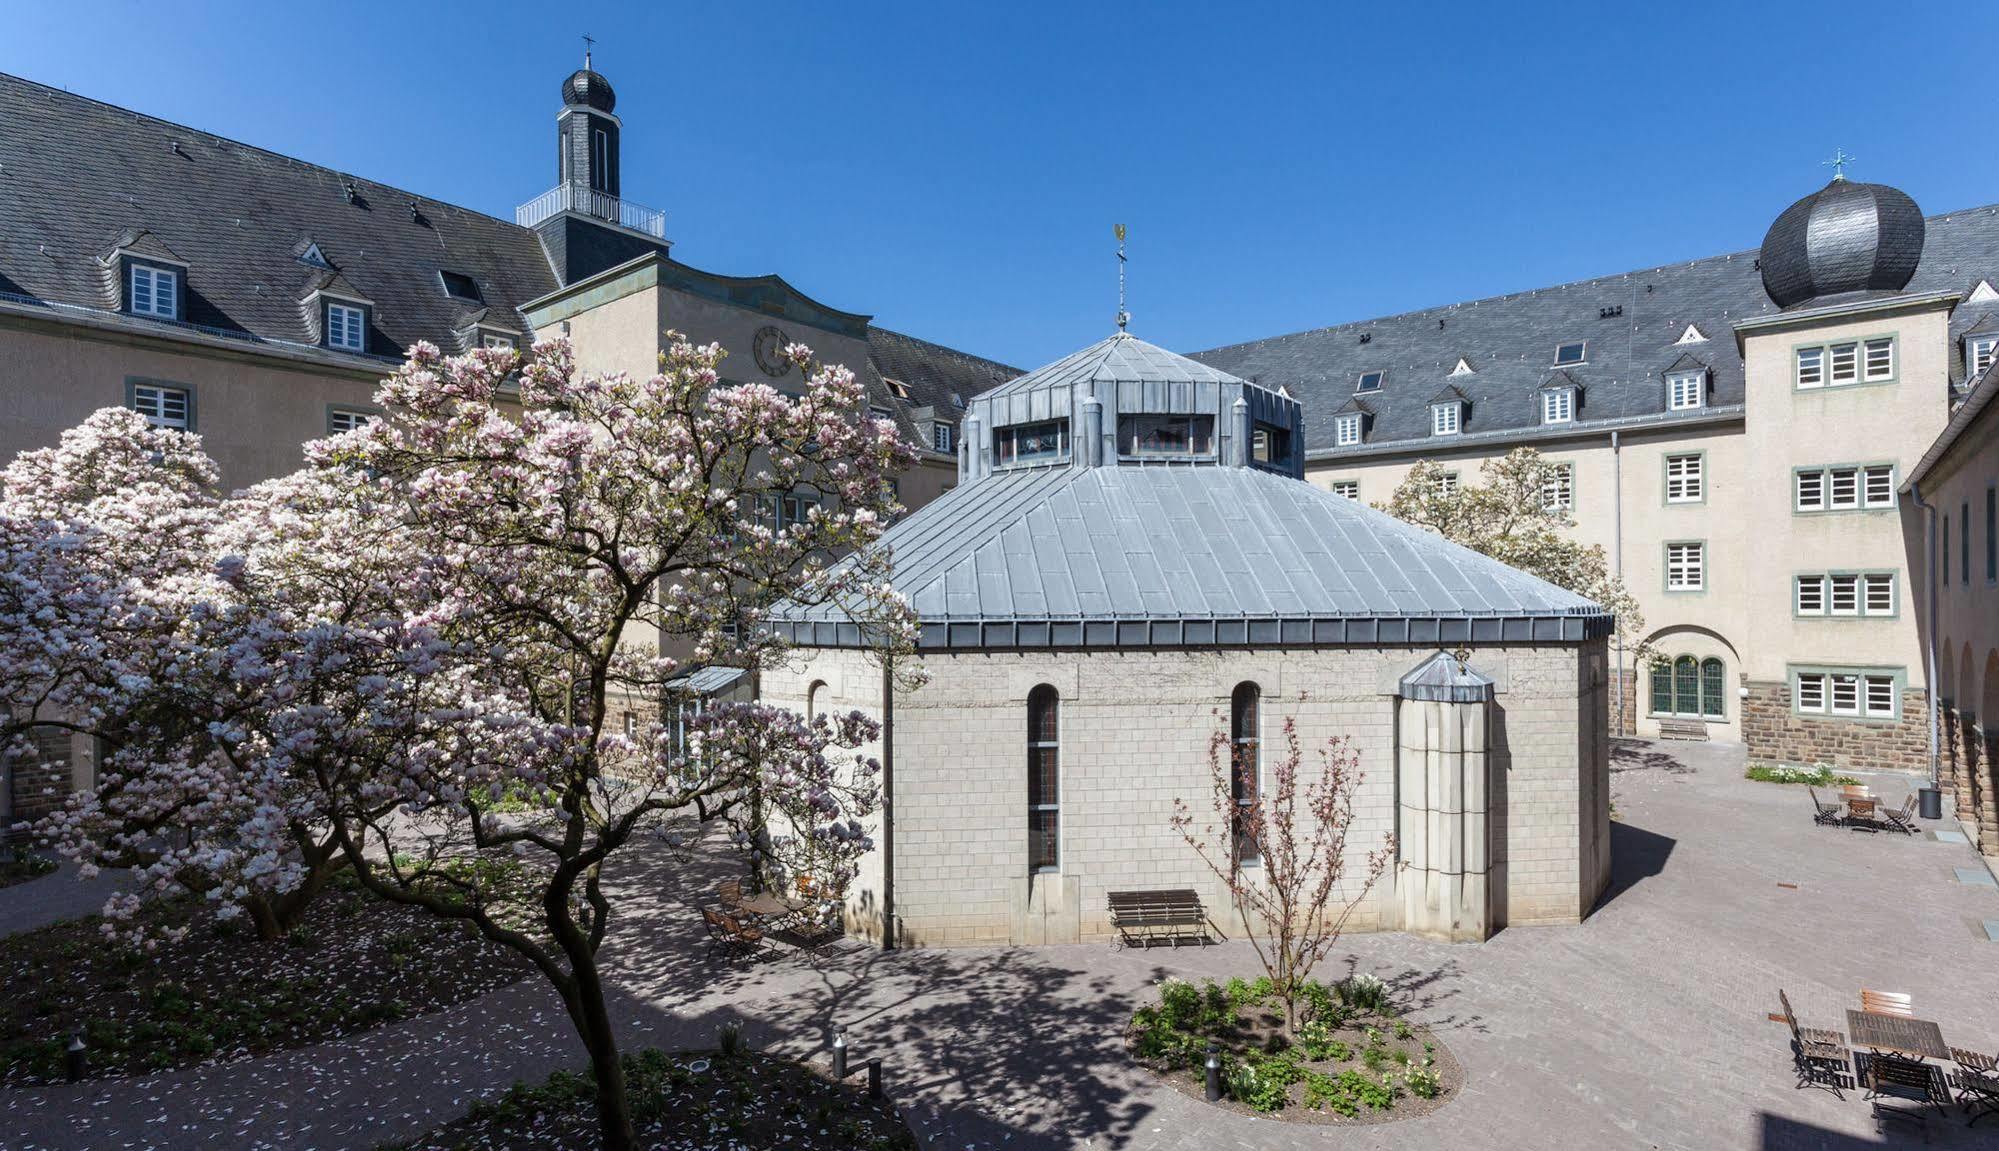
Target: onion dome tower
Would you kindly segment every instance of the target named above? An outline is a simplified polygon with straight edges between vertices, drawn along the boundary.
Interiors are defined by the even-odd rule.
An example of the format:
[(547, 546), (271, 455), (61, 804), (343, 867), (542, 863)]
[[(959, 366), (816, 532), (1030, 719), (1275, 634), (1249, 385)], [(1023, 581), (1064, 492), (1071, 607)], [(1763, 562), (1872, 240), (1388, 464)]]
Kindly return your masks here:
[(1926, 227), (1920, 208), (1906, 193), (1887, 185), (1850, 182), (1838, 174), (1825, 187), (1795, 202), (1778, 217), (1764, 238), (1760, 252), (1761, 275), (1768, 296), (1781, 308), (1788, 309), (1832, 297), (1858, 293), (1891, 293), (1901, 291), (1911, 280), (1923, 251)]
[(559, 119), (559, 156), (558, 185), (582, 188), (611, 197), (620, 196), (619, 161), (619, 139), (621, 123), (614, 113), (615, 93), (607, 78), (592, 69), (587, 52), (585, 66), (563, 81), (561, 91), (563, 106)]

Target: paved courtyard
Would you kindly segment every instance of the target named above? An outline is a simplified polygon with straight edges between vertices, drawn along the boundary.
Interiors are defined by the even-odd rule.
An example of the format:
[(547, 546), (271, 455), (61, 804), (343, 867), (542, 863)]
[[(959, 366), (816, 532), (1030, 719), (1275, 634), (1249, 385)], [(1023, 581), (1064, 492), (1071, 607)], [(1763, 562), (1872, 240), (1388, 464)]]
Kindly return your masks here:
[[(1393, 935), (1352, 937), (1327, 975), (1369, 970), (1392, 982), (1467, 1068), (1467, 1090), (1431, 1117), (1346, 1130), (1241, 1118), (1160, 1087), (1122, 1057), (1121, 1025), (1159, 977), (1255, 974), (1246, 944), (1137, 953), (1100, 946), (881, 953), (850, 944), (813, 957), (787, 951), (748, 966), (710, 960), (690, 906), (721, 872), (722, 860), (642, 858), (617, 879), (637, 896), (613, 955), (630, 1044), (709, 1045), (720, 1022), (741, 1021), (752, 1042), (802, 1054), (822, 1050), (836, 1025), (846, 1030), (856, 1058), (882, 1057), (888, 1085), (928, 1147), (945, 1148), (1219, 1149), (1224, 1148), (1855, 1148), (1885, 1146), (1859, 1097), (1795, 1091), (1783, 1026), (1766, 1020), (1784, 986), (1807, 1025), (1841, 1028), (1861, 986), (1908, 992), (1954, 1045), (1999, 1050), (1999, 948), (1977, 926), (1999, 915), (1999, 888), (1961, 884), (1953, 870), (1980, 866), (1966, 845), (1813, 827), (1804, 789), (1743, 781), (1740, 750), (1706, 745), (1632, 745), (1616, 757), (1613, 891), (1582, 926), (1507, 930), (1483, 945), (1446, 945)], [(276, 1057), (132, 1080), (0, 1094), (0, 1147), (371, 1147), (458, 1114), (471, 1099), (579, 1059), (555, 1000), (530, 981), (464, 1007)], [(1933, 1146), (1999, 1146), (1999, 1124), (1967, 1131), (1955, 1115), (1930, 1135)], [(1883, 776), (1877, 790), (1898, 800), (1908, 780)]]

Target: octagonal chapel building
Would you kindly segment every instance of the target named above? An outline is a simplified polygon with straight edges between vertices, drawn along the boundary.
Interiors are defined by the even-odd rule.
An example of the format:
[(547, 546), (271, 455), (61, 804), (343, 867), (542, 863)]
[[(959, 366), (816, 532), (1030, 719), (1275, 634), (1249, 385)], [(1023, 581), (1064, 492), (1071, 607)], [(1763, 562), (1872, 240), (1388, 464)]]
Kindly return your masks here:
[(896, 583), (921, 617), (920, 658), (931, 679), (914, 691), (894, 688), (854, 627), (832, 608), (780, 610), (773, 624), (798, 646), (789, 665), (760, 673), (759, 695), (807, 714), (858, 709), (883, 719), (891, 805), (846, 905), (851, 932), (925, 946), (1111, 939), (1110, 893), (1193, 888), (1221, 932), (1239, 931), (1227, 891), (1172, 827), (1176, 798), (1201, 815), (1211, 809), (1210, 741), (1221, 732), (1266, 774), (1293, 720), (1310, 766), (1328, 736), (1350, 736), (1364, 772), (1347, 846), (1355, 862), (1393, 833), (1398, 861), (1355, 916), (1356, 927), (1480, 939), (1507, 925), (1574, 922), (1587, 915), (1610, 876), (1606, 641), (1614, 621), (1596, 604), (1303, 480), (1302, 407), (1292, 398), (1121, 333), (975, 398), (965, 414), (957, 487), (889, 529)]

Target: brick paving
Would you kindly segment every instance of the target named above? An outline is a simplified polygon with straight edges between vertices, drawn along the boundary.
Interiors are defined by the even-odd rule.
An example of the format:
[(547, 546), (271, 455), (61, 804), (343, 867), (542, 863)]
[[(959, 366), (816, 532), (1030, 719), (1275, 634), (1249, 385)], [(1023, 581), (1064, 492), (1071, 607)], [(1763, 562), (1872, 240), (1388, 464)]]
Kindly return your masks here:
[[(1953, 868), (1978, 864), (1968, 845), (1813, 827), (1804, 789), (1743, 781), (1739, 748), (1638, 744), (1617, 754), (1613, 892), (1584, 925), (1509, 929), (1485, 944), (1449, 945), (1393, 935), (1351, 937), (1332, 971), (1369, 970), (1392, 982), (1467, 1068), (1467, 1090), (1430, 1117), (1343, 1130), (1237, 1117), (1160, 1087), (1122, 1058), (1118, 1032), (1158, 977), (1254, 974), (1245, 944), (1140, 953), (1095, 946), (881, 953), (846, 944), (814, 959), (788, 951), (747, 966), (708, 958), (688, 902), (715, 879), (721, 863), (704, 859), (693, 870), (648, 857), (617, 877), (640, 896), (612, 951), (630, 1043), (702, 1045), (724, 1021), (741, 1022), (751, 1042), (801, 1054), (822, 1050), (836, 1025), (846, 1030), (856, 1059), (883, 1057), (890, 1088), (929, 1147), (1184, 1151), (1244, 1148), (1859, 1148), (1901, 1145), (1912, 1133), (1876, 1134), (1865, 1102), (1794, 1090), (1784, 1028), (1765, 1019), (1784, 986), (1807, 1024), (1839, 1028), (1860, 987), (1907, 992), (1953, 1045), (1999, 1050), (1998, 948), (1980, 928), (1999, 913), (1999, 890), (1956, 883)], [(555, 1000), (531, 981), (464, 1007), (272, 1058), (73, 1088), (0, 1092), (0, 1147), (367, 1147), (416, 1132), (462, 1109), (469, 1100), (578, 1058)], [(1965, 1129), (1955, 1114), (1929, 1135), (1934, 1147), (1999, 1146), (1999, 1128)], [(1897, 801), (1909, 777), (1889, 776), (1876, 789)]]

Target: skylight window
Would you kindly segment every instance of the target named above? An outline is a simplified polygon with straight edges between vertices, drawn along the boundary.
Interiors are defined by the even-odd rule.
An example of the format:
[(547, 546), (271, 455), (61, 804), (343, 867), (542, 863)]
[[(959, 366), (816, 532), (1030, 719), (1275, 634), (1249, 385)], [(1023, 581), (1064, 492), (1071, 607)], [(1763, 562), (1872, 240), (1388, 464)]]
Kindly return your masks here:
[(1575, 341), (1559, 344), (1556, 353), (1555, 360), (1556, 366), (1562, 366), (1585, 363), (1586, 341)]
[(484, 303), (483, 295), (478, 285), (472, 278), (461, 273), (440, 269), (439, 276), (444, 292), (450, 297), (472, 303)]
[(1385, 373), (1381, 371), (1362, 372), (1357, 379), (1356, 392), (1370, 392), (1380, 390), (1383, 384)]

